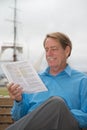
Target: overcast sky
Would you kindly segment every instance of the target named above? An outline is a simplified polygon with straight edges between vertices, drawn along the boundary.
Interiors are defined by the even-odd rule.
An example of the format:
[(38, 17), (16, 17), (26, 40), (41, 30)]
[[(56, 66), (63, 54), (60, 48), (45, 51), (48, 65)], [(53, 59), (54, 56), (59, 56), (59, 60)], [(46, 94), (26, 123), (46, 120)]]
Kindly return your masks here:
[[(35, 62), (41, 55), (43, 51), (43, 41), (47, 33), (59, 31), (65, 33), (69, 36), (71, 40), (73, 45), (73, 49), (70, 61), (69, 61), (72, 66), (78, 69), (83, 71), (87, 71), (87, 0), (17, 0), (17, 9), (18, 7), (17, 14), (17, 22), (18, 20), (17, 29), (17, 42), (22, 44), (24, 48), (24, 53), (23, 55), (25, 59), (29, 59), (30, 57), (31, 62)], [(14, 0), (0, 0), (0, 44), (9, 42), (13, 42), (13, 23), (8, 20), (13, 20), (13, 16)], [(6, 57), (8, 52), (8, 57), (12, 56), (10, 55), (11, 52), (7, 50), (8, 51), (4, 52), (3, 57)]]

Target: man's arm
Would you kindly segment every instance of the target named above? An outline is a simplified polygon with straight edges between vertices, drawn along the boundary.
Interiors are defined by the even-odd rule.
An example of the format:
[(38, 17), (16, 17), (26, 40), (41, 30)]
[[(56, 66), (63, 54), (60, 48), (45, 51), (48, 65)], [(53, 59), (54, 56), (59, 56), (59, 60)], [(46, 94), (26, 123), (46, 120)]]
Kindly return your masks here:
[(80, 91), (79, 89), (80, 93), (80, 97), (79, 95), (81, 106), (79, 109), (72, 109), (71, 111), (74, 116), (77, 120), (78, 121), (81, 128), (86, 127), (87, 127), (87, 79), (86, 78), (82, 80), (80, 86)]

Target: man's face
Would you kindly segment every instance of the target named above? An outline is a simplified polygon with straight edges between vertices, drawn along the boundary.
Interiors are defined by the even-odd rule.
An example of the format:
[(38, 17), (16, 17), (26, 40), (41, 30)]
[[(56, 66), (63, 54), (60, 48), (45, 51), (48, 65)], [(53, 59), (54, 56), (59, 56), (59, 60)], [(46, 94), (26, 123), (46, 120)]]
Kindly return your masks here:
[(52, 38), (47, 38), (46, 43), (45, 41), (45, 46), (46, 58), (49, 66), (52, 67), (56, 67), (60, 68), (66, 65), (66, 60), (68, 56), (70, 49), (69, 47), (66, 47), (66, 49), (63, 49), (63, 48), (59, 42)]

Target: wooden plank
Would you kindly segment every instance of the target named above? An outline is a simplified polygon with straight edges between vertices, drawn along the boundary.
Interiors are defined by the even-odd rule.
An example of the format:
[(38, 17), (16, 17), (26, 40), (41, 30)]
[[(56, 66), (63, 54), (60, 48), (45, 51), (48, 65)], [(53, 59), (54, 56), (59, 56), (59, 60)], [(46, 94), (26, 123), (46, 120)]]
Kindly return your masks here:
[(12, 124), (0, 124), (0, 130), (4, 130)]
[(11, 109), (11, 107), (0, 107), (0, 115), (10, 115)]
[(0, 97), (0, 106), (12, 106), (13, 104), (13, 100), (11, 98), (7, 97)]
[(3, 123), (13, 123), (14, 122), (11, 117), (12, 116), (6, 116), (8, 115), (1, 116), (0, 114), (0, 124)]

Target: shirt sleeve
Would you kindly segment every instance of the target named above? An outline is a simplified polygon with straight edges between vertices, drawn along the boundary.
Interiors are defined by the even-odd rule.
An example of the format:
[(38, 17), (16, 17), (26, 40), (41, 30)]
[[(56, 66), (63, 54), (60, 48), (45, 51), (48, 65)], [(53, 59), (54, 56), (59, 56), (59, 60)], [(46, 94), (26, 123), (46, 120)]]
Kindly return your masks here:
[(29, 97), (26, 96), (28, 95), (22, 95), (22, 101), (18, 102), (14, 101), (14, 104), (11, 110), (12, 119), (15, 121), (19, 120), (20, 118), (27, 114), (30, 106), (29, 105)]
[(79, 89), (80, 93), (80, 102), (81, 104), (79, 109), (72, 109), (71, 111), (74, 116), (77, 120), (81, 128), (83, 127), (87, 127), (87, 78), (86, 78), (82, 80), (80, 84), (80, 91)]

